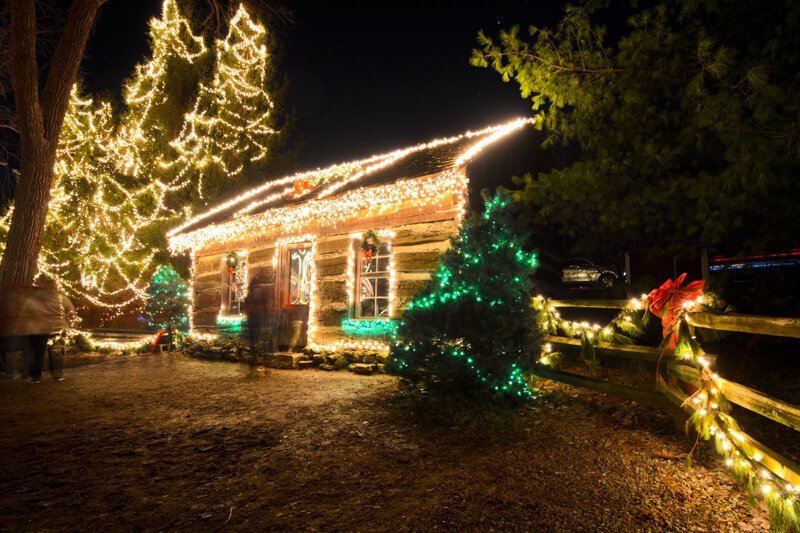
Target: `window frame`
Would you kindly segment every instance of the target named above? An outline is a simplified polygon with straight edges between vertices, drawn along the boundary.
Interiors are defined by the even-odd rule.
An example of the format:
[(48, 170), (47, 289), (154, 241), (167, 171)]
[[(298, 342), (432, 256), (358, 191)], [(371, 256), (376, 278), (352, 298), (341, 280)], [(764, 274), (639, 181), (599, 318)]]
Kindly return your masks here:
[(313, 263), (314, 259), (313, 254), (313, 247), (311, 244), (303, 243), (291, 243), (286, 248), (286, 258), (288, 269), (285, 282), (286, 296), (286, 300), (287, 305), (295, 307), (302, 306), (309, 306), (313, 295), (310, 287), (309, 286), (308, 298), (308, 302), (304, 303), (292, 303), (291, 298), (292, 266), (292, 252), (296, 250), (307, 250), (307, 255), (311, 264), (309, 264), (309, 275), (314, 276), (314, 271)]
[[(353, 309), (351, 315), (355, 318), (363, 320), (385, 320), (391, 318), (392, 273), (391, 275), (393, 249), (391, 240), (385, 239), (381, 242), (381, 247), (386, 246), (387, 250), (386, 254), (381, 254), (380, 248), (372, 260), (377, 267), (380, 258), (386, 258), (386, 270), (364, 273), (362, 269), (364, 262), (361, 247), (361, 239), (356, 239), (353, 245), (355, 249), (350, 252), (356, 255), (353, 293)], [(372, 300), (374, 304), (372, 315), (363, 315), (362, 310), (361, 283), (365, 279), (386, 280), (386, 296), (374, 296), (364, 300)], [(378, 300), (386, 300), (386, 315), (378, 315)], [(378, 281), (375, 281), (375, 293), (377, 295)]]
[[(244, 300), (247, 294), (247, 287), (249, 282), (247, 271), (247, 261), (248, 255), (247, 250), (232, 250), (224, 255), (222, 259), (222, 268), (221, 277), (222, 293), (220, 315), (225, 316), (236, 317), (244, 315)], [(236, 281), (236, 274), (241, 273), (241, 279), (238, 283), (237, 290), (241, 289), (241, 298), (234, 299), (235, 294), (230, 288), (230, 279), (227, 272), (228, 264), (227, 260), (228, 256), (231, 252), (237, 254), (241, 271), (237, 273), (239, 266), (234, 272), (234, 281)], [(233, 302), (237, 303), (237, 311), (233, 312)]]

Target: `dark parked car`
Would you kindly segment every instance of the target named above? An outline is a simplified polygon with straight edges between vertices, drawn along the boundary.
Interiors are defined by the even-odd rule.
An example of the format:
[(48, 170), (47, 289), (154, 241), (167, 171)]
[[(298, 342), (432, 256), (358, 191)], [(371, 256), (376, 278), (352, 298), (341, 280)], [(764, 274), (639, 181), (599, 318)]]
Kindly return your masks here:
[(561, 279), (563, 284), (568, 285), (583, 285), (607, 288), (613, 287), (618, 281), (619, 277), (613, 268), (604, 266), (599, 266), (586, 259), (576, 258), (566, 262), (561, 272)]

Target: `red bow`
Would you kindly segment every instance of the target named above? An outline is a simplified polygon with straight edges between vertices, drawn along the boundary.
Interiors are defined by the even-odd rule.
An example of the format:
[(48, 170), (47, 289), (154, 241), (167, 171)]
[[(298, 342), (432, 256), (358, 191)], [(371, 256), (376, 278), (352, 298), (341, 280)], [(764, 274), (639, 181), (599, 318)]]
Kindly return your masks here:
[(701, 296), (704, 286), (704, 282), (700, 280), (689, 283), (684, 287), (680, 287), (688, 274), (684, 273), (674, 280), (668, 280), (660, 287), (651, 291), (648, 295), (649, 309), (655, 315), (661, 317), (663, 333), (663, 338), (668, 339), (667, 348), (675, 348), (677, 343), (676, 321), (684, 309), (684, 304), (695, 300)]
[(370, 249), (368, 249), (363, 251), (364, 260), (368, 262), (371, 262), (373, 255), (373, 251)]
[(309, 192), (314, 188), (314, 184), (310, 179), (306, 178), (300, 178), (295, 180), (293, 184), (294, 192), (294, 196), (297, 197), (307, 192)]

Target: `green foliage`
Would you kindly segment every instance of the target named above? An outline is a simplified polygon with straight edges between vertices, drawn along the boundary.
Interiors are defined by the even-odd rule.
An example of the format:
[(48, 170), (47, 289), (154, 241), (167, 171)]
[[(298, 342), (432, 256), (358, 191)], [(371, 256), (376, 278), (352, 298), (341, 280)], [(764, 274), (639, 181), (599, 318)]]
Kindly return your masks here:
[(392, 346), (388, 369), (392, 372), (428, 386), (438, 386), (479, 396), (488, 394), (500, 399), (524, 399), (532, 394), (525, 379), (533, 363), (533, 354), (538, 353), (539, 331), (531, 306), (531, 276), (536, 265), (536, 255), (522, 249), (527, 236), (516, 230), (509, 193), (501, 191), (492, 199), (484, 193), (487, 203), (485, 215), (473, 215), (466, 220), (459, 235), (452, 239), (452, 247), (442, 256), (440, 268), (428, 288), (407, 307), (398, 331), (398, 342)]
[[(538, 126), (549, 133), (545, 145), (563, 144), (581, 147), (579, 159), (565, 168), (518, 180), (524, 187), (516, 196), (530, 206), (530, 220), (538, 232), (553, 231), (574, 244), (576, 251), (595, 252), (615, 247), (627, 239), (651, 238), (745, 251), (782, 247), (794, 243), (800, 228), (800, 183), (796, 178), (800, 156), (800, 85), (795, 82), (800, 62), (800, 4), (787, 0), (763, 3), (731, 0), (666, 0), (654, 5), (632, 2), (628, 13), (607, 9), (608, 2), (588, 2), (566, 8), (563, 19), (553, 28), (530, 27), (526, 37), (518, 26), (500, 33), (499, 41), (479, 33), (480, 50), (473, 50), (472, 64), (496, 70), (505, 81), (514, 81), (540, 118)], [(625, 29), (609, 32), (599, 20), (610, 21), (614, 17), (626, 17)]]
[(189, 298), (187, 285), (171, 265), (162, 265), (154, 276), (147, 290), (148, 296), (145, 309), (145, 319), (148, 328), (157, 329), (167, 329), (168, 325), (172, 325), (181, 331), (188, 332), (189, 328)]

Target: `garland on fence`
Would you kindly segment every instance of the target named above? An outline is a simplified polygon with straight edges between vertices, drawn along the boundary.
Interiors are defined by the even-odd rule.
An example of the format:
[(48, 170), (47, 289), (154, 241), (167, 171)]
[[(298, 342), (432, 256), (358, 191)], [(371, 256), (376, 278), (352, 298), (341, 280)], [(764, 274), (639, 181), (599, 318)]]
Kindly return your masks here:
[[(581, 357), (588, 362), (592, 370), (596, 369), (597, 361), (594, 346), (601, 342), (607, 342), (621, 344), (633, 344), (634, 339), (643, 335), (650, 318), (647, 303), (647, 295), (643, 294), (638, 298), (632, 298), (611, 321), (604, 326), (596, 323), (569, 321), (562, 318), (556, 308), (550, 304), (549, 300), (541, 295), (537, 295), (533, 301), (533, 307), (537, 314), (541, 329), (546, 335), (561, 335), (581, 339)], [(551, 343), (546, 343), (543, 347), (543, 352), (538, 362), (550, 367), (559, 361), (561, 353), (553, 351)]]
[[(714, 438), (715, 449), (721, 455), (737, 480), (746, 484), (753, 503), (758, 493), (763, 496), (769, 510), (772, 528), (776, 530), (800, 530), (800, 486), (794, 486), (764, 467), (761, 462), (763, 455), (749, 443), (730, 412), (730, 405), (724, 397), (719, 376), (712, 370), (710, 361), (694, 335), (694, 329), (687, 320), (687, 313), (700, 310), (711, 298), (703, 292), (703, 281), (696, 281), (683, 286), (686, 273), (673, 280), (668, 280), (660, 287), (641, 297), (632, 299), (606, 326), (562, 319), (554, 306), (543, 296), (534, 297), (533, 304), (543, 331), (551, 335), (562, 334), (566, 336), (581, 339), (581, 355), (594, 369), (596, 362), (594, 347), (599, 342), (630, 344), (643, 334), (651, 313), (662, 319), (663, 351), (672, 350), (681, 363), (698, 369), (700, 373), (699, 389), (684, 401), (695, 410), (686, 425), (691, 424), (705, 441)], [(548, 342), (542, 348), (539, 363), (550, 366), (556, 363), (560, 355)], [(659, 376), (660, 385), (667, 386)]]
[[(761, 462), (763, 456), (747, 439), (730, 413), (730, 405), (724, 397), (719, 377), (711, 368), (711, 363), (694, 335), (694, 329), (687, 320), (687, 313), (702, 305), (702, 293), (696, 299), (681, 301), (680, 307), (672, 306), (672, 313), (661, 308), (662, 326), (669, 320), (663, 331), (665, 348), (674, 345), (674, 353), (683, 363), (700, 371), (699, 389), (684, 401), (695, 409), (687, 424), (692, 424), (703, 440), (710, 440), (713, 436), (716, 451), (723, 456), (734, 477), (747, 485), (748, 492), (753, 502), (760, 491), (768, 507), (772, 528), (779, 531), (788, 530), (800, 530), (800, 486), (794, 486), (765, 468)], [(649, 308), (655, 315), (660, 306), (657, 290), (651, 293)], [(675, 280), (678, 286), (685, 275)], [(669, 302), (667, 308), (675, 302)]]

